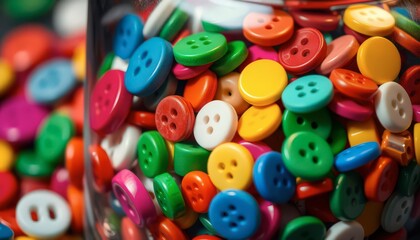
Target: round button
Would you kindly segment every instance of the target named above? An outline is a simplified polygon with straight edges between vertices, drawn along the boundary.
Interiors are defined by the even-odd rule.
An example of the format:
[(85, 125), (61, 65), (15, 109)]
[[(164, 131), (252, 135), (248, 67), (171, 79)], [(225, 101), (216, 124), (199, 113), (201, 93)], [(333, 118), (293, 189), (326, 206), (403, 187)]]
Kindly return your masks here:
[(236, 143), (225, 143), (216, 147), (210, 154), (207, 167), (209, 176), (215, 186), (220, 190), (231, 189), (247, 189), (250, 185), (252, 181), (252, 169), (254, 161), (249, 151), (241, 145)]
[(380, 145), (379, 138), (380, 140), (377, 130), (376, 124), (373, 118), (369, 118), (369, 119), (363, 122), (353, 121), (347, 121), (347, 131), (348, 141), (350, 146), (355, 146), (362, 143), (369, 142), (376, 142)]
[(414, 123), (413, 134), (413, 139), (415, 154), (415, 159), (416, 159), (418, 164), (420, 165), (420, 123), (416, 123), (415, 125)]
[(162, 136), (167, 140), (171, 141), (176, 142), (188, 139), (191, 135), (193, 131), (195, 118), (194, 113), (193, 106), (186, 99), (180, 96), (173, 95), (165, 98), (159, 103), (156, 109), (155, 116), (156, 125), (157, 129)]
[(261, 223), (259, 228), (257, 232), (254, 234), (252, 239), (271, 239), (275, 233), (279, 230), (280, 226), (281, 217), (282, 217), (281, 207), (271, 202), (267, 201), (263, 201), (259, 202), (259, 207), (261, 214)]
[(338, 154), (340, 152), (344, 149), (347, 144), (347, 133), (344, 127), (340, 122), (334, 121), (332, 124), (332, 128), (330, 134), (327, 139), (327, 141), (330, 145), (332, 151), (334, 155)]
[(203, 32), (193, 34), (182, 39), (175, 44), (173, 48), (175, 60), (179, 63), (186, 66), (198, 66), (208, 64), (216, 61), (224, 56), (228, 50), (228, 47), (226, 39), (223, 35), (218, 33)]
[(401, 167), (400, 169), (398, 177), (398, 181), (397, 185), (399, 193), (405, 196), (413, 196), (418, 190), (420, 186), (420, 166), (414, 161), (409, 161), (411, 162), (407, 165), (409, 166)]
[(400, 71), (401, 65), (401, 59), (398, 50), (393, 43), (385, 38), (381, 37), (371, 37), (365, 41), (361, 44), (358, 50), (357, 57), (357, 64), (360, 71), (363, 75), (371, 79), (378, 84), (382, 84), (386, 82), (394, 81), (397, 77)]
[(420, 65), (416, 65), (407, 69), (401, 77), (399, 82), (409, 95), (411, 100), (412, 104), (420, 104), (420, 95), (417, 93), (420, 93)]
[(286, 72), (283, 67), (279, 63), (272, 60), (262, 59), (263, 60), (258, 60), (247, 65), (241, 73), (238, 84), (240, 93), (244, 100), (255, 106), (263, 106), (271, 104), (277, 101), (280, 97), (287, 84), (287, 77)]
[(275, 103), (273, 104), (260, 107), (256, 106), (252, 106), (245, 111), (239, 120), (238, 125), (238, 134), (245, 140), (254, 142), (262, 140), (266, 138), (276, 131), (281, 123), (282, 117), (281, 111), (279, 106)]
[(185, 176), (187, 174), (192, 171), (200, 171), (207, 172), (207, 162), (210, 152), (203, 148), (195, 144), (183, 143), (174, 143), (174, 157), (173, 161), (174, 169), (175, 173), (181, 176)]
[(328, 229), (325, 240), (347, 239), (359, 240), (363, 240), (364, 238), (364, 230), (362, 226), (356, 221), (341, 221), (336, 223)]
[(127, 70), (125, 74), (124, 83), (127, 90), (132, 94), (141, 97), (149, 96), (155, 92), (164, 82), (168, 76), (172, 68), (173, 56), (172, 47), (170, 43), (163, 39), (158, 37), (154, 37), (146, 41), (139, 46), (132, 55), (129, 62)]
[(390, 12), (393, 17), (395, 20), (395, 22), (396, 26), (403, 30), (405, 32), (409, 34), (414, 37), (417, 41), (420, 41), (420, 25), (411, 19), (410, 19), (394, 10), (397, 10), (395, 9)]
[(168, 19), (174, 11), (178, 5), (180, 1), (181, 0), (162, 0), (164, 1), (160, 1), (157, 5), (152, 4), (155, 6), (153, 10), (147, 18), (147, 20), (145, 23), (143, 30), (143, 34), (144, 38), (148, 39), (153, 37), (157, 35)]
[(280, 10), (274, 10), (273, 13), (268, 13), (252, 12), (247, 15), (243, 21), (243, 33), (246, 38), (250, 41), (261, 46), (272, 46), (279, 45), (285, 42), (292, 37), (294, 28), (293, 19), (287, 12)]
[(234, 138), (238, 124), (238, 118), (236, 113), (233, 107), (228, 103), (219, 100), (215, 100), (208, 103), (204, 106), (200, 110), (197, 115), (194, 127), (194, 136), (198, 144), (202, 147), (208, 150), (211, 150), (223, 143), (228, 142)]
[(411, 126), (413, 112), (412, 105), (409, 97), (407, 93), (402, 86), (395, 82), (389, 82), (380, 86), (374, 100), (375, 104), (375, 109), (378, 119), (382, 126), (391, 132), (396, 133), (402, 132), (407, 129)]
[(143, 240), (147, 239), (145, 235), (145, 232), (141, 230), (135, 225), (131, 219), (127, 217), (123, 217), (121, 221), (121, 236), (123, 240), (124, 240), (134, 239)]
[(13, 240), (14, 238), (14, 233), (12, 229), (8, 226), (1, 223), (0, 224), (0, 239), (5, 240)]
[(341, 93), (349, 97), (354, 98), (358, 100), (365, 101), (371, 98), (373, 94), (377, 91), (378, 87), (376, 83), (370, 79), (358, 73), (345, 69), (333, 69), (329, 77), (335, 88)]
[(98, 145), (93, 145), (89, 147), (90, 159), (93, 173), (94, 185), (97, 191), (103, 192), (107, 192), (111, 187), (111, 182), (114, 175), (114, 171), (112, 167), (111, 162), (106, 152)]
[(302, 27), (312, 27), (324, 32), (328, 32), (336, 30), (339, 26), (340, 21), (342, 16), (335, 11), (312, 11), (298, 10), (294, 10), (289, 12), (293, 17), (297, 24)]
[(186, 202), (195, 212), (202, 213), (206, 213), (213, 198), (217, 194), (217, 190), (211, 181), (210, 177), (206, 173), (199, 171), (193, 171), (185, 175), (182, 181), (182, 192)]
[(395, 25), (395, 21), (392, 15), (387, 11), (377, 6), (362, 4), (358, 4), (347, 7), (344, 12), (343, 19), (345, 25), (354, 30), (365, 35), (372, 36), (386, 36), (392, 33), (393, 29)]
[(166, 22), (162, 27), (159, 34), (160, 37), (168, 41), (172, 41), (182, 29), (186, 22), (188, 21), (189, 15), (188, 13), (184, 11), (179, 8), (177, 8), (173, 11), (172, 15), (168, 18)]
[(266, 143), (262, 142), (249, 142), (244, 140), (240, 140), (238, 143), (248, 149), (248, 150), (251, 154), (252, 155), (254, 160), (256, 161), (260, 155), (272, 151), (272, 150)]
[(123, 59), (127, 59), (131, 57), (132, 54), (135, 50), (143, 41), (143, 24), (141, 20), (137, 15), (131, 14), (127, 14), (120, 20), (115, 31), (113, 46), (113, 51), (114, 49), (115, 54)]
[(393, 192), (397, 183), (399, 173), (398, 169), (399, 170), (397, 162), (390, 158), (385, 156), (380, 156), (374, 165), (372, 166), (371, 170), (365, 178), (364, 184), (364, 188), (366, 199), (374, 201), (383, 202), (387, 200)]
[(259, 207), (256, 201), (249, 193), (239, 190), (228, 190), (219, 193), (214, 197), (210, 205), (209, 212), (210, 220), (216, 231), (224, 237), (230, 239), (245, 239), (252, 236), (257, 230), (260, 224), (261, 215), (259, 209)]
[(259, 157), (256, 162), (253, 168), (253, 178), (255, 186), (259, 194), (265, 199), (272, 202), (277, 203), (285, 203), (289, 201), (292, 197), (295, 191), (296, 186), (296, 182), (295, 177), (288, 172), (283, 163), (282, 158), (280, 153), (272, 151), (264, 154)]
[(168, 152), (165, 141), (161, 135), (156, 131), (147, 131), (142, 134), (139, 139), (137, 145), (137, 150), (138, 164), (144, 175), (151, 178), (156, 176), (167, 171), (169, 163), (168, 158)]
[(185, 80), (190, 79), (196, 77), (206, 71), (211, 65), (211, 63), (203, 65), (197, 66), (185, 66), (181, 64), (177, 63), (175, 63), (173, 69), (172, 67), (172, 71), (175, 77), (180, 80)]
[(330, 102), (333, 97), (333, 86), (330, 80), (324, 76), (318, 75), (307, 75), (297, 79), (288, 85), (283, 92), (281, 97), (284, 105), (287, 109), (293, 112), (300, 113), (306, 113), (315, 111), (320, 109), (325, 106)]
[(68, 190), (64, 193), (67, 198), (71, 213), (72, 217), (71, 222), (71, 228), (73, 232), (77, 233), (81, 233), (83, 232), (84, 222), (84, 208), (84, 197), (83, 190), (77, 188), (72, 185), (68, 185), (67, 189)]
[(242, 97), (239, 91), (238, 82), (240, 74), (236, 72), (232, 72), (218, 79), (218, 87), (216, 93), (214, 97), (215, 100), (220, 100), (228, 103), (232, 105), (239, 116), (250, 106)]
[(198, 112), (204, 105), (213, 100), (217, 90), (218, 81), (217, 77), (214, 73), (209, 70), (206, 71), (193, 79), (189, 79), (184, 89), (183, 95), (186, 100), (191, 103), (193, 107), (195, 112)]
[(322, 221), (315, 217), (311, 216), (302, 216), (294, 219), (288, 222), (280, 236), (280, 240), (294, 240), (296, 239), (307, 240), (311, 239), (318, 240), (324, 239), (326, 232), (326, 228)]
[(349, 172), (345, 173), (342, 173), (337, 176), (335, 180), (335, 186), (331, 196), (330, 203), (330, 207), (335, 217), (339, 219), (344, 221), (349, 220), (353, 220), (362, 214), (366, 201), (364, 194), (363, 185), (363, 180), (360, 175), (356, 172)]
[(15, 153), (13, 149), (11, 144), (9, 142), (2, 140), (0, 140), (0, 172), (7, 171), (8, 171), (13, 167), (15, 159)]
[(381, 219), (381, 225), (383, 229), (387, 232), (395, 232), (402, 228), (405, 224), (409, 218), (413, 205), (414, 200), (414, 196), (407, 197), (399, 194), (400, 193), (394, 193), (387, 201), (382, 212)]
[(13, 85), (15, 81), (15, 75), (11, 65), (9, 63), (2, 59), (0, 59), (0, 96), (2, 96), (8, 92), (9, 90)]
[(50, 177), (54, 170), (54, 166), (43, 159), (37, 154), (32, 150), (24, 150), (20, 151), (17, 157), (15, 165), (16, 170), (19, 175), (24, 176), (36, 178)]
[(241, 73), (245, 67), (249, 64), (255, 61), (262, 59), (267, 59), (272, 60), (278, 62), (278, 55), (276, 51), (273, 47), (265, 47), (257, 45), (252, 45), (252, 46), (248, 48), (248, 55), (244, 62), (238, 67), (238, 69)]
[(279, 60), (281, 65), (289, 72), (293, 74), (300, 75), (308, 72), (316, 68), (323, 61), (327, 54), (327, 45), (323, 36), (321, 32), (314, 28), (301, 28), (296, 31), (291, 39), (279, 48)]
[[(18, 224), (26, 235), (36, 238), (42, 238), (46, 239), (58, 237), (62, 234), (69, 228), (71, 220), (71, 213), (67, 202), (60, 196), (52, 191), (42, 190), (38, 190), (27, 194), (22, 198), (19, 201), (16, 208), (16, 217)], [(31, 214), (35, 214), (37, 221), (35, 221)]]
[(420, 56), (420, 41), (418, 41), (413, 37), (404, 31), (398, 28), (399, 27), (394, 27), (394, 30), (392, 36), (391, 34), (391, 39), (407, 50), (413, 54), (418, 57)]
[(182, 230), (171, 220), (165, 217), (160, 217), (159, 219), (148, 227), (152, 235), (153, 236), (147, 236), (146, 240), (147, 239), (160, 239), (187, 240), (187, 239)]
[(307, 131), (315, 133), (321, 137), (325, 139), (331, 134), (332, 123), (329, 111), (325, 108), (320, 109), (320, 110), (309, 113), (295, 113), (286, 109), (283, 115), (283, 124), (282, 126), (285, 137), (288, 137), (294, 133), (302, 131)]
[(234, 70), (247, 58), (248, 54), (248, 50), (244, 42), (242, 41), (232, 41), (227, 44), (228, 49), (225, 55), (216, 61), (211, 65), (210, 69), (215, 72), (218, 77), (223, 76), (233, 71)]
[[(325, 179), (317, 181), (313, 181), (303, 182), (298, 183), (296, 187), (296, 192), (294, 198), (298, 200), (302, 200), (317, 199), (313, 197), (323, 197), (325, 193), (328, 193), (332, 191), (334, 187), (333, 184), (332, 180), (329, 178), (325, 178)], [(306, 206), (307, 208), (310, 206)]]
[(282, 148), (282, 155), (283, 161), (288, 171), (292, 173), (295, 177), (300, 177), (307, 180), (317, 180), (326, 176), (331, 170), (333, 163), (333, 156), (330, 147), (326, 141), (314, 133), (310, 132), (299, 132), (291, 135), (285, 141)]
[[(156, 90), (153, 94), (146, 97), (142, 98), (143, 103), (147, 110), (151, 111), (155, 111), (157, 107), (157, 106), (162, 99), (168, 96), (173, 95), (177, 92), (176, 91), (178, 84), (178, 79), (177, 79), (171, 74), (169, 74), (167, 78), (160, 88)], [(153, 117), (153, 121), (154, 123), (154, 119)]]
[(65, 167), (68, 173), (69, 182), (76, 187), (83, 190), (84, 162), (84, 143), (82, 137), (72, 137), (67, 144), (65, 152)]
[(93, 89), (90, 99), (90, 125), (92, 129), (101, 134), (108, 134), (113, 132), (119, 128), (123, 123), (128, 115), (132, 104), (132, 96), (126, 89), (124, 85), (124, 72), (119, 70), (110, 70), (105, 73), (99, 81), (98, 81)]
[(7, 207), (12, 204), (14, 200), (15, 201), (18, 194), (19, 188), (17, 179), (13, 173), (8, 171), (4, 171), (6, 172), (0, 172), (0, 179), (2, 180), (0, 184), (0, 188), (1, 192), (0, 197), (0, 208), (3, 209)]
[(153, 183), (154, 193), (156, 197), (161, 208), (163, 214), (167, 217), (173, 219), (181, 216), (185, 211), (186, 206), (182, 195), (181, 190), (178, 185), (174, 178), (168, 173), (164, 173), (157, 176), (153, 179)]
[(328, 108), (333, 112), (339, 116), (343, 117), (343, 118), (355, 121), (365, 121), (369, 119), (372, 115), (374, 111), (373, 104), (371, 101), (359, 102), (352, 99), (336, 91), (333, 98), (329, 104), (328, 103)]
[(127, 122), (132, 125), (142, 128), (147, 129), (156, 129), (155, 114), (150, 112), (142, 111), (131, 111), (128, 116), (127, 118)]
[(364, 165), (376, 159), (381, 153), (380, 145), (376, 142), (365, 142), (352, 147), (345, 150), (336, 155), (335, 160), (335, 167), (338, 171), (342, 172), (346, 172), (355, 169)]

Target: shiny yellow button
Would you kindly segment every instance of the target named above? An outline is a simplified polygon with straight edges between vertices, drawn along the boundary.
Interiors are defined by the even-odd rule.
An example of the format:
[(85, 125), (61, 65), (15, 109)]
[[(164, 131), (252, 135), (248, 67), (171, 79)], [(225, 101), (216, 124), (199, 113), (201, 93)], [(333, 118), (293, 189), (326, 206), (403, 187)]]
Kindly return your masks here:
[(243, 114), (239, 120), (238, 127), (238, 134), (245, 140), (253, 142), (262, 140), (274, 133), (279, 126), (281, 122), (282, 118), (282, 114), (279, 106), (275, 103), (270, 105), (261, 107), (253, 106), (246, 110)]
[(0, 140), (0, 172), (7, 171), (8, 171), (12, 168), (14, 161), (15, 156), (14, 151), (11, 145), (7, 142), (3, 140)]
[(24, 236), (20, 236), (13, 239), (17, 240), (37, 240), (35, 238)]
[(13, 84), (15, 79), (13, 70), (9, 64), (5, 61), (0, 59), (0, 96), (4, 95), (10, 88)]
[(377, 6), (368, 5), (362, 4), (350, 6), (344, 12), (343, 20), (346, 25), (353, 30), (368, 36), (386, 36), (392, 33), (395, 25), (395, 20), (391, 14), (383, 9)]
[(255, 61), (246, 66), (241, 73), (239, 80), (239, 90), (243, 99), (249, 103), (256, 106), (263, 106), (271, 104), (280, 99), (282, 93), (288, 82), (286, 72), (282, 66), (276, 61), (263, 59)]
[(414, 142), (415, 158), (416, 160), (418, 165), (420, 165), (420, 123), (416, 123), (414, 126), (413, 133)]
[(361, 224), (364, 230), (365, 237), (369, 236), (375, 232), (379, 227), (381, 222), (381, 215), (384, 204), (385, 203), (381, 202), (368, 201), (366, 204), (362, 213), (362, 214), (355, 220)]
[(76, 77), (79, 81), (83, 81), (85, 79), (86, 71), (86, 46), (84, 42), (77, 46), (74, 52), (72, 60), (74, 72), (75, 72)]
[(231, 189), (235, 189), (246, 190), (250, 185), (252, 181), (252, 170), (254, 161), (250, 152), (240, 144), (229, 142), (217, 146), (211, 153), (208, 160), (207, 168), (209, 176), (214, 185), (220, 190)]
[(399, 53), (397, 49), (393, 43), (387, 39), (382, 37), (371, 37), (363, 42), (360, 46), (358, 50), (357, 57), (357, 64), (360, 71), (363, 75), (370, 78), (378, 84), (382, 84), (386, 82), (393, 81), (396, 79), (400, 71), (401, 65), (401, 59)]
[(347, 136), (351, 147), (365, 142), (373, 142), (371, 141), (377, 142), (380, 146), (379, 138), (378, 134), (376, 130), (376, 125), (372, 117), (368, 120), (363, 122), (353, 121), (348, 121), (347, 124)]

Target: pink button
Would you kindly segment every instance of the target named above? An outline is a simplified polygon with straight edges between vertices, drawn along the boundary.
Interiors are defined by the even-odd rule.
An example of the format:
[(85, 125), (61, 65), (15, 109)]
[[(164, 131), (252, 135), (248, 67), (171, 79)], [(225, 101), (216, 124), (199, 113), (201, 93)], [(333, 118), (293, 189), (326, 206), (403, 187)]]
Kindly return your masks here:
[(414, 121), (418, 123), (419, 121), (420, 123), (420, 105), (412, 105), (413, 111), (413, 117)]
[(362, 104), (355, 101), (341, 94), (342, 93), (335, 92), (333, 98), (328, 106), (330, 110), (334, 112), (338, 115), (350, 120), (359, 121), (364, 121), (371, 117), (373, 112), (373, 107), (372, 103), (368, 102)]
[(343, 25), (343, 29), (345, 34), (354, 36), (358, 42), (360, 44), (364, 42), (364, 41), (370, 37), (371, 36), (364, 35), (355, 31), (351, 29), (345, 25)]
[(113, 132), (120, 127), (128, 115), (132, 104), (132, 96), (126, 89), (124, 85), (124, 72), (119, 70), (111, 70), (106, 72), (96, 84), (91, 95), (90, 106), (90, 124), (92, 129), (101, 134), (108, 134)]
[(69, 183), (69, 174), (66, 168), (60, 167), (62, 168), (57, 168), (53, 173), (51, 177), (50, 184), (50, 189), (55, 192), (61, 196), (65, 199), (67, 199), (67, 190)]
[(248, 149), (251, 154), (253, 157), (254, 161), (256, 161), (260, 155), (273, 150), (265, 143), (263, 142), (248, 142), (244, 140), (240, 140), (238, 143)]
[(263, 59), (267, 59), (272, 60), (278, 62), (278, 55), (274, 48), (270, 47), (265, 47), (257, 45), (254, 45), (248, 48), (248, 55), (246, 59), (237, 69), (241, 72), (248, 64), (257, 60)]
[(128, 170), (124, 169), (114, 176), (112, 180), (112, 188), (115, 195), (122, 207), (127, 216), (138, 226), (142, 227), (146, 224), (149, 224), (157, 215), (156, 209), (150, 196), (148, 192), (142, 183), (139, 179), (135, 174)]
[(280, 227), (281, 211), (280, 206), (264, 200), (259, 205), (260, 210), (261, 214), (261, 224), (259, 229), (255, 235), (250, 239), (254, 240), (259, 240), (272, 239), (272, 237), (277, 231)]
[(0, 139), (4, 139), (13, 144), (22, 144), (30, 142), (34, 139), (37, 134), (37, 130), (43, 119), (47, 116), (48, 112), (45, 108), (39, 106), (33, 103), (28, 102), (23, 96), (19, 97), (15, 97), (4, 101), (0, 107)]
[(193, 78), (199, 75), (204, 72), (210, 67), (212, 63), (210, 63), (205, 65), (197, 66), (185, 66), (178, 63), (176, 63), (173, 68), (172, 71), (175, 77), (180, 80), (185, 80)]
[(341, 68), (347, 65), (357, 53), (359, 46), (359, 44), (354, 36), (350, 35), (345, 35), (333, 40), (330, 44), (327, 45), (327, 56), (316, 70), (320, 74), (327, 75), (333, 70), (337, 68)]

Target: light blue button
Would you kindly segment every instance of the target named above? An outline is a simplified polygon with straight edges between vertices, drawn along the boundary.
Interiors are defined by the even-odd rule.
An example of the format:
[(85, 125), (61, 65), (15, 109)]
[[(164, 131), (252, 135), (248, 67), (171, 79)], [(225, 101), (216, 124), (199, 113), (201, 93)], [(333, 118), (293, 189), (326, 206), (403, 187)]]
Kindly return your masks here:
[(1, 222), (0, 224), (0, 240), (10, 240), (14, 239), (14, 233), (8, 226), (4, 225)]
[(331, 100), (333, 96), (333, 86), (331, 82), (327, 77), (320, 75), (306, 75), (308, 76), (301, 77), (289, 84), (285, 89), (282, 94), (282, 101), (285, 107), (289, 110), (293, 112), (302, 113), (306, 113), (315, 111), (320, 109), (328, 104)]
[(35, 69), (33, 74), (29, 76), (27, 88), (29, 94), (31, 99), (36, 102), (45, 105), (54, 104), (61, 99), (71, 93), (75, 86), (76, 86), (77, 82), (73, 69), (72, 64), (69, 60), (63, 59), (55, 59), (46, 63)]
[(338, 154), (335, 158), (335, 165), (336, 169), (340, 172), (344, 172), (352, 170), (362, 166), (375, 159), (380, 156), (381, 152), (379, 144), (376, 142), (366, 142), (346, 149)]
[(116, 55), (122, 58), (122, 59), (126, 59), (130, 58), (132, 54), (135, 50), (143, 41), (143, 23), (139, 17), (133, 14), (128, 14), (120, 20), (120, 21), (115, 32), (113, 48)]
[(142, 44), (136, 49), (131, 58), (125, 76), (125, 85), (128, 91), (134, 95), (141, 97), (152, 95), (164, 82), (171, 70), (173, 59), (173, 53), (171, 44), (162, 38), (157, 37), (153, 37)]

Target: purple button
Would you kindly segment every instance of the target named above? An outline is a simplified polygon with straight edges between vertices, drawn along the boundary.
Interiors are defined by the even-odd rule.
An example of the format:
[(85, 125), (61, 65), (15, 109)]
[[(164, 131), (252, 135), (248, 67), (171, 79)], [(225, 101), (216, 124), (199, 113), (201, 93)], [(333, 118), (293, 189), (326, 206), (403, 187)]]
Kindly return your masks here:
[(46, 109), (33, 103), (28, 102), (22, 95), (18, 97), (14, 97), (3, 102), (0, 106), (0, 138), (4, 139), (11, 143), (20, 144), (28, 143), (34, 139), (37, 133), (38, 128), (44, 118), (47, 116), (48, 112)]

